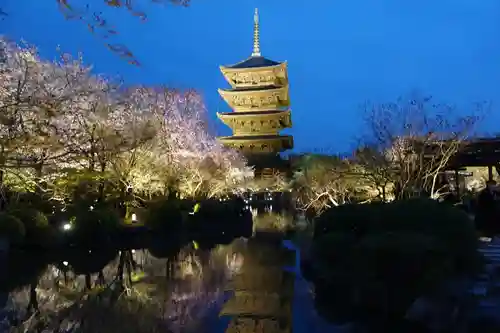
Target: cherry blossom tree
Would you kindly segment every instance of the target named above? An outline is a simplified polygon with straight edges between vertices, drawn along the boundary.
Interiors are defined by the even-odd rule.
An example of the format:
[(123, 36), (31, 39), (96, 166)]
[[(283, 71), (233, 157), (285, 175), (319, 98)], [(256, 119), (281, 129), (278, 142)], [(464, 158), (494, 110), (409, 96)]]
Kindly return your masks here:
[(266, 191), (275, 192), (279, 192), (286, 191), (290, 189), (290, 185), (285, 174), (278, 171), (274, 170), (269, 174), (264, 176), (252, 178), (247, 181), (246, 186), (247, 189), (254, 192)]
[(142, 152), (141, 159), (135, 158), (133, 163), (128, 163), (129, 168), (137, 170), (141, 169), (144, 162), (152, 166), (146, 178), (155, 179), (155, 190), (168, 192), (174, 189), (185, 197), (195, 197), (199, 196), (210, 197), (219, 195), (229, 190), (237, 184), (236, 177), (232, 177), (234, 169), (242, 169), (246, 168), (244, 159), (237, 153), (222, 146), (208, 130), (206, 109), (200, 95), (193, 91), (181, 91), (165, 88), (149, 88), (142, 87), (133, 89), (130, 93), (138, 108), (145, 109), (144, 113), (153, 119), (151, 123), (155, 124), (155, 137), (147, 143), (147, 149), (139, 147)]
[[(90, 67), (85, 65), (81, 57), (75, 58), (63, 53), (57, 61), (50, 62), (40, 59), (35, 48), (27, 45), (17, 45), (3, 39), (2, 44), (2, 77), (0, 99), (4, 120), (0, 125), (0, 183), (7, 171), (11, 186), (23, 191), (40, 191), (61, 202), (82, 202), (85, 207), (91, 202), (102, 202), (106, 198), (115, 198), (122, 202), (133, 201), (136, 196), (143, 198), (171, 194), (186, 198), (211, 198), (239, 191), (248, 185), (253, 173), (239, 153), (220, 144), (209, 130), (207, 111), (201, 95), (193, 90), (182, 91), (165, 87), (129, 87), (92, 73)], [(283, 180), (277, 176), (267, 188), (282, 187)], [(131, 201), (128, 194), (133, 194)]]
[(84, 65), (81, 57), (73, 58), (63, 53), (56, 62), (46, 62), (39, 58), (35, 48), (13, 44), (3, 39), (2, 44), (1, 82), (0, 105), (4, 116), (0, 131), (0, 171), (14, 175), (20, 184), (47, 185), (45, 190), (51, 190), (54, 198), (65, 201), (78, 192), (87, 196), (92, 193), (102, 200), (104, 188), (108, 186), (121, 195), (129, 188), (136, 194), (156, 195), (172, 193), (178, 193), (185, 197), (211, 197), (235, 190), (241, 183), (241, 175), (250, 173), (245, 161), (238, 153), (222, 146), (209, 131), (206, 108), (200, 95), (193, 90), (181, 91), (164, 87), (128, 87), (91, 73), (91, 68)]
[[(145, 11), (141, 10), (136, 1), (132, 0), (102, 0), (88, 1), (83, 6), (80, 1), (68, 0), (55, 0), (57, 3), (61, 12), (67, 20), (77, 20), (85, 24), (91, 33), (104, 42), (105, 46), (111, 51), (130, 63), (134, 65), (140, 65), (139, 61), (132, 52), (126, 45), (113, 42), (113, 37), (118, 34), (118, 30), (103, 14), (98, 8), (99, 3), (103, 6), (118, 10), (123, 9), (128, 11), (129, 13), (143, 21), (147, 21), (147, 15)], [(190, 0), (150, 0), (150, 2), (160, 5), (171, 4), (178, 5), (186, 7), (190, 4)]]
[(74, 112), (74, 107), (86, 100), (102, 89), (98, 81), (90, 75), (90, 67), (83, 65), (81, 58), (73, 58), (63, 53), (57, 61), (50, 62), (40, 59), (35, 48), (26, 44), (17, 45), (5, 39), (0, 39), (0, 76), (0, 110), (2, 117), (0, 124), (0, 182), (4, 182), (6, 174), (12, 180), (29, 185), (37, 185), (35, 179), (40, 180), (43, 174), (44, 168), (54, 168), (59, 160), (69, 153), (64, 149), (61, 134), (61, 120)]
[(351, 202), (357, 202), (367, 200), (370, 196), (370, 187), (359, 177), (358, 170), (358, 166), (349, 159), (336, 156), (320, 155), (305, 155), (300, 163), (294, 176), (292, 185), (297, 194), (298, 198), (299, 207), (304, 210), (311, 210), (318, 214), (326, 209)]
[[(137, 4), (138, 1), (130, 0), (102, 0), (86, 1), (82, 2), (73, 0), (55, 0), (61, 13), (68, 20), (76, 20), (85, 24), (90, 32), (102, 41), (107, 48), (133, 65), (139, 65), (139, 62), (131, 50), (125, 45), (113, 42), (113, 37), (118, 34), (118, 29), (103, 15), (102, 10), (106, 8), (122, 9), (127, 11), (132, 15), (143, 21), (147, 21), (147, 14)], [(191, 0), (150, 0), (151, 3), (161, 5), (171, 4), (185, 7), (189, 6)], [(0, 21), (5, 20), (10, 18), (6, 8), (0, 5)]]
[(376, 105), (366, 104), (365, 111), (370, 140), (358, 151), (357, 158), (364, 168), (362, 175), (376, 187), (380, 189), (388, 186), (392, 187), (396, 198), (401, 198), (405, 196), (426, 193), (433, 198), (437, 198), (442, 195), (442, 188), (438, 182), (440, 173), (445, 170), (451, 160), (462, 148), (464, 142), (473, 132), (484, 111), (487, 104), (483, 103), (477, 104), (470, 114), (465, 116), (458, 112), (453, 105), (435, 103), (431, 97), (413, 93), (394, 102)]

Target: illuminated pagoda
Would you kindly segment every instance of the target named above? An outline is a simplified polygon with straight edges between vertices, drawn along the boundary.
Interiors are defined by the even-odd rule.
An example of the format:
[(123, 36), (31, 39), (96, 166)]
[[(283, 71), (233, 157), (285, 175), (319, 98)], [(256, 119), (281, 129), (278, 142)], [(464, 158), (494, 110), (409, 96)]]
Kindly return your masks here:
[(219, 89), (220, 96), (229, 104), (233, 111), (225, 113), (217, 113), (218, 118), (233, 130), (232, 136), (221, 137), (217, 138), (225, 145), (242, 151), (252, 164), (258, 169), (278, 168), (275, 163), (280, 160), (279, 153), (289, 149), (293, 148), (293, 137), (288, 135), (280, 135), (281, 130), (292, 127), (291, 112), (289, 108), (289, 88), (286, 62), (278, 62), (262, 57), (260, 50), (259, 27), (259, 18), (258, 11), (256, 8), (254, 18), (253, 52), (249, 58), (234, 65), (220, 67), (222, 73), (231, 86), (231, 89)]

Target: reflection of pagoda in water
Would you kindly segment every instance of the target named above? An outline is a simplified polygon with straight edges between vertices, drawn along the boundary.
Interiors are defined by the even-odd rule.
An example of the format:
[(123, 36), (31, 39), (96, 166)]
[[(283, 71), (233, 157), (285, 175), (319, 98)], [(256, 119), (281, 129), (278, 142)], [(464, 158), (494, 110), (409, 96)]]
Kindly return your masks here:
[(252, 55), (243, 61), (231, 66), (220, 66), (222, 73), (231, 86), (231, 89), (219, 89), (220, 94), (233, 110), (233, 112), (217, 113), (221, 121), (232, 129), (233, 135), (218, 138), (224, 145), (241, 150), (247, 157), (252, 165), (256, 165), (257, 169), (264, 168), (276, 169), (280, 163), (279, 153), (289, 149), (293, 148), (293, 137), (288, 135), (280, 135), (280, 130), (292, 127), (291, 114), (289, 108), (289, 88), (286, 62), (276, 62), (263, 57), (260, 52), (259, 29), (259, 16), (256, 8), (254, 19), (254, 42)]
[(294, 287), (295, 277), (293, 272), (284, 271), (284, 266), (293, 267), (296, 261), (295, 252), (284, 248), (280, 238), (269, 239), (270, 233), (263, 232), (256, 230), (255, 236), (245, 241), (241, 240), (233, 242), (232, 249), (237, 251), (243, 259), (242, 264), (237, 274), (232, 279), (226, 289), (232, 291), (233, 295), (223, 306), (219, 315), (231, 318), (225, 333), (237, 333), (270, 332), (288, 333), (292, 332), (292, 307), (294, 296)]

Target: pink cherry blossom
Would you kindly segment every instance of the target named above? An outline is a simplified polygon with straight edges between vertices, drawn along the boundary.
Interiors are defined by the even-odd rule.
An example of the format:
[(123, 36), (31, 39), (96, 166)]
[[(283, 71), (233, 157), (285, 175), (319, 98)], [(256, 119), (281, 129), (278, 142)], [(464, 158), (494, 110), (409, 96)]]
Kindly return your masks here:
[(107, 176), (139, 191), (158, 194), (164, 192), (165, 188), (174, 186), (184, 196), (214, 196), (231, 191), (251, 173), (244, 159), (238, 152), (228, 149), (219, 143), (209, 130), (207, 109), (200, 94), (193, 90), (179, 90), (166, 87), (128, 87), (117, 81), (92, 73), (92, 68), (84, 64), (81, 54), (76, 58), (62, 52), (59, 58), (51, 62), (40, 58), (35, 48), (24, 43), (16, 44), (4, 38), (0, 42), (0, 166), (8, 175), (36, 182), (42, 180), (52, 182), (56, 179), (65, 176), (65, 170), (71, 169), (95, 172), (106, 172)]

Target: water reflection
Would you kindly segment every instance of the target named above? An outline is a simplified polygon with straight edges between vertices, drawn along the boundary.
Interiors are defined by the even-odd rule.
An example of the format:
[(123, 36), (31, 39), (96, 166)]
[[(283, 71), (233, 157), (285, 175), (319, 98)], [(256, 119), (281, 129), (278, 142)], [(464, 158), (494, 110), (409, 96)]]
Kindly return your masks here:
[(293, 214), (287, 211), (283, 210), (279, 210), (275, 209), (272, 205), (268, 205), (263, 207), (257, 208), (252, 208), (253, 223), (254, 231), (257, 230), (271, 232), (285, 232), (294, 228), (294, 219)]
[[(70, 251), (60, 255), (60, 260), (42, 266), (43, 258), (29, 257), (19, 253), (8, 258), (7, 270), (2, 279), (1, 287), (5, 291), (3, 309), (0, 315), (0, 332), (15, 325), (19, 331), (86, 332), (204, 332), (204, 323), (222, 304), (227, 297), (224, 291), (225, 282), (241, 268), (244, 259), (242, 255), (233, 251), (233, 245), (218, 245), (209, 250), (195, 248), (189, 243), (174, 255), (161, 258), (154, 255), (152, 251), (145, 249), (119, 251), (115, 249), (104, 250)], [(25, 270), (27, 279), (15, 282), (7, 275), (19, 277)]]
[[(134, 238), (123, 238), (123, 244), (114, 247), (93, 249), (68, 248), (60, 252), (37, 254), (15, 250), (6, 258), (0, 260), (0, 331), (23, 332), (104, 332), (137, 333), (146, 332), (207, 333), (222, 332), (227, 324), (216, 322), (221, 306), (229, 297), (227, 290), (228, 281), (252, 263), (261, 257), (272, 259), (273, 255), (261, 249), (256, 251), (261, 245), (244, 238), (234, 238), (243, 235), (250, 236), (246, 228), (244, 233), (238, 230), (237, 223), (216, 227), (222, 229), (214, 231), (215, 224), (200, 223), (199, 230), (191, 231), (190, 236), (161, 238), (153, 236), (135, 243)], [(259, 213), (255, 215), (253, 225), (260, 229), (286, 230), (292, 225), (293, 217), (268, 205), (259, 207)], [(251, 248), (255, 257), (245, 256), (247, 248)]]

